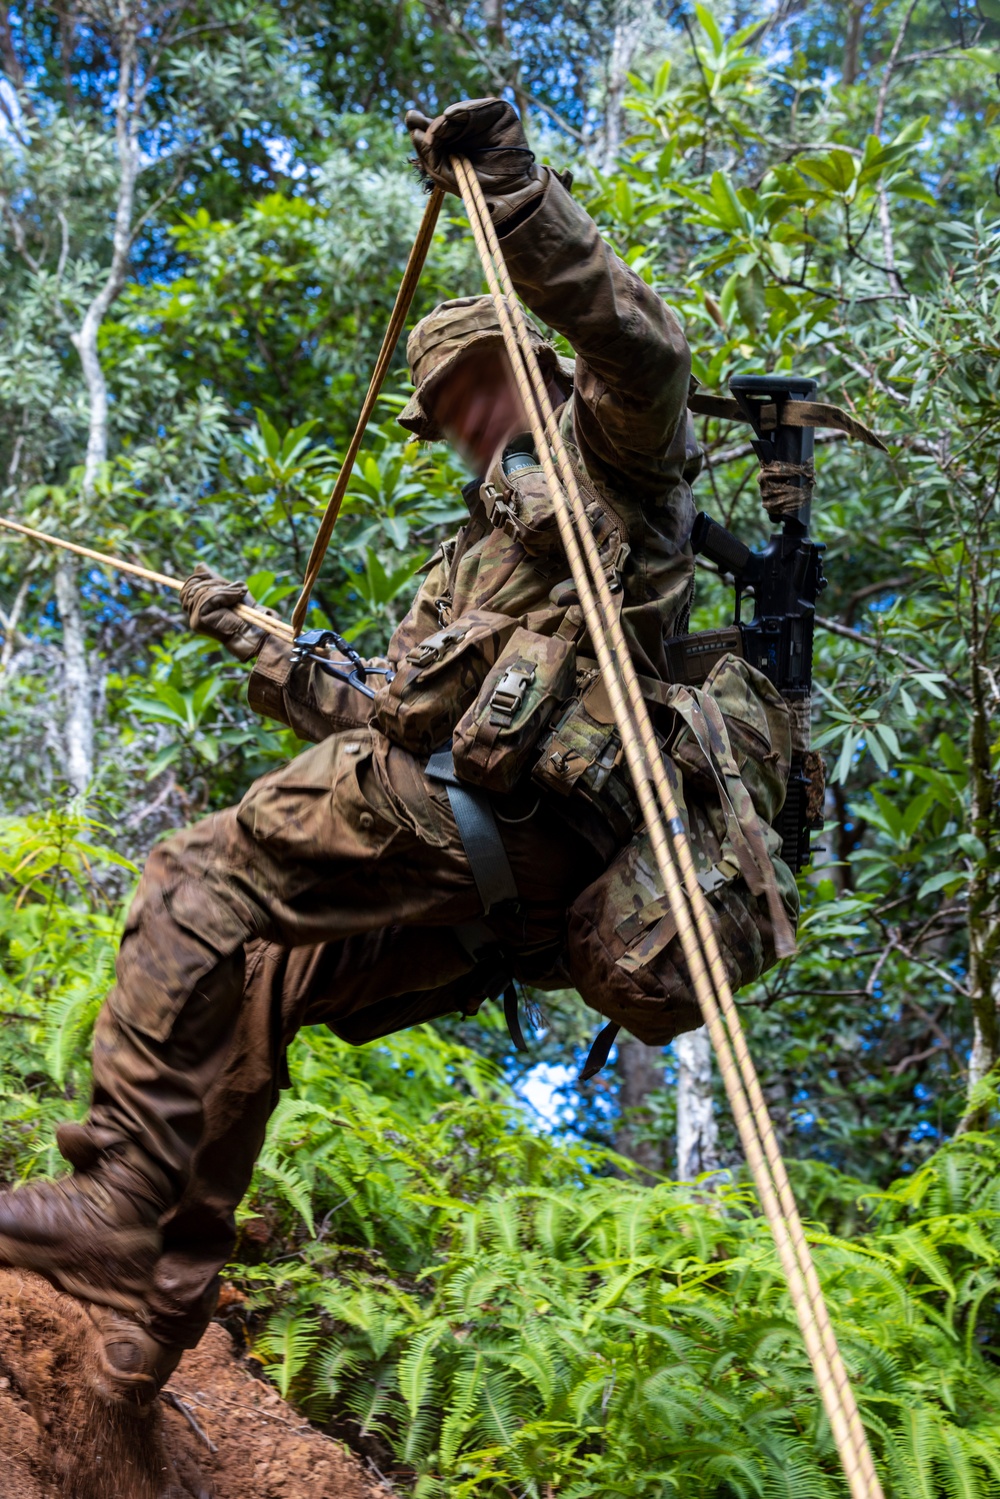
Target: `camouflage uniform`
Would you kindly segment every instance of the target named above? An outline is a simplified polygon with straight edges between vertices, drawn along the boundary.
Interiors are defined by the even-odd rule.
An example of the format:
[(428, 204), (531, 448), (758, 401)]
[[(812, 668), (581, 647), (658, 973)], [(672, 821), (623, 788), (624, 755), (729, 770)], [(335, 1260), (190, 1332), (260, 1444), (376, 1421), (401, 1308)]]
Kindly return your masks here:
[[(244, 1192), (281, 1082), (285, 1049), (300, 1025), (322, 1022), (356, 1042), (453, 1009), (472, 1013), (486, 992), (496, 992), (498, 948), (509, 971), (538, 983), (562, 984), (566, 908), (602, 866), (597, 854), (535, 793), (498, 800), (496, 807), (519, 898), (484, 918), (491, 940), (482, 937), (483, 909), (445, 789), (427, 778), (422, 762), (361, 721), (366, 700), (308, 665), (293, 665), (289, 648), (269, 636), (250, 681), (250, 703), (317, 743), (288, 765), (255, 782), (239, 806), (211, 816), (155, 849), (145, 868), (121, 943), (115, 986), (102, 1012), (95, 1037), (94, 1096), (89, 1123), (72, 1131), (65, 1153), (79, 1165), (122, 1140), (138, 1148), (170, 1185), (163, 1249), (148, 1302), (156, 1339), (193, 1345), (211, 1312), (216, 1271), (232, 1251), (234, 1209)], [(685, 627), (694, 564), (686, 542), (694, 515), (688, 482), (696, 460), (685, 413), (690, 360), (683, 332), (660, 298), (617, 258), (556, 176), (547, 172), (536, 206), (502, 241), (513, 281), (530, 309), (570, 340), (577, 354), (571, 394), (561, 415), (607, 567), (621, 581), (622, 619), (640, 672), (664, 678), (663, 638)], [(539, 557), (489, 515), (487, 483), (466, 488), (470, 520), (428, 565), (418, 595), (387, 649), (392, 664), (441, 626), (476, 608), (500, 611), (544, 634), (555, 634), (577, 601), (562, 553)], [(498, 336), (481, 299), (464, 299), (449, 314), (463, 339)], [(418, 398), (404, 415), (419, 432), (428, 430)], [(423, 380), (418, 337), (414, 375)]]

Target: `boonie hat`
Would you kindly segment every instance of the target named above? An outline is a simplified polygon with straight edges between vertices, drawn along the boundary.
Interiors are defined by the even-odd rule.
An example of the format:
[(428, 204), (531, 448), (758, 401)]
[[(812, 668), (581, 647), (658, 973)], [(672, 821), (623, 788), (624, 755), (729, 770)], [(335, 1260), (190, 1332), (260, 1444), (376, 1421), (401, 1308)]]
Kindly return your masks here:
[[(444, 301), (414, 326), (407, 341), (407, 359), (415, 391), (397, 418), (400, 424), (423, 441), (439, 441), (444, 436), (432, 416), (434, 389), (472, 348), (503, 348), (503, 337), (492, 299), (488, 296), (469, 296)], [(567, 392), (572, 381), (572, 362), (559, 357), (553, 347), (528, 320), (529, 334), (544, 375), (558, 373)]]

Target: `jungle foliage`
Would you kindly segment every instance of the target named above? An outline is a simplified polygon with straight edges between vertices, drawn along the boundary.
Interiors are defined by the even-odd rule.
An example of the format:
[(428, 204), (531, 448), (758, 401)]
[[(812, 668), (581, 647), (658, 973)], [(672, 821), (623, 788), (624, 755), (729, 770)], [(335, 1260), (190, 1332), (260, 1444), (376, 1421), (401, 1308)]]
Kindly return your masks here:
[[(506, 88), (525, 110), (539, 157), (575, 171), (575, 189), (622, 255), (680, 311), (706, 389), (744, 371), (795, 370), (883, 434), (888, 457), (823, 436), (818, 447), (815, 531), (827, 547), (814, 732), (829, 761), (828, 826), (804, 890), (800, 954), (742, 997), (752, 1046), (796, 1180), (890, 1494), (931, 1498), (997, 1492), (997, 1155), (994, 1135), (1000, 956), (997, 628), (1000, 599), (1000, 221), (996, 212), (997, 26), (964, 0), (671, 7), (649, 0), (449, 8), (428, 0), (123, 7), (0, 6), (0, 469), (4, 512), (182, 577), (197, 559), (249, 582), (258, 599), (286, 608), (356, 412), (422, 206), (398, 123), (403, 109)], [(303, 1036), (245, 1216), (229, 1314), (281, 1387), (419, 1495), (807, 1495), (844, 1491), (769, 1245), (744, 1189), (724, 1104), (719, 1119), (733, 1178), (711, 1192), (639, 1181), (606, 1149), (620, 1123), (614, 1074), (566, 1095), (568, 1138), (539, 1135), (515, 1092), (523, 1073), (494, 1014), (352, 1051), (322, 1033)], [(115, 938), (137, 865), (158, 835), (238, 796), (254, 776), (296, 750), (290, 735), (248, 714), (242, 667), (183, 633), (175, 599), (7, 539), (0, 546), (0, 681), (6, 752), (0, 765), (0, 1173), (9, 1180), (54, 1168), (53, 1125), (86, 1105), (88, 1031), (112, 973)], [(409, 443), (392, 419), (406, 389), (402, 359), (367, 440), (313, 611), (374, 653), (404, 609), (416, 568), (460, 517), (462, 472), (445, 450)], [(706, 458), (698, 502), (752, 544), (766, 536), (745, 430), (699, 421)], [(458, 206), (441, 226), (414, 312), (481, 285)], [(569, 994), (551, 1001), (528, 1066), (578, 1058), (595, 1019)], [(633, 1122), (669, 1157), (674, 1093), (665, 1087)], [(700, 570), (696, 625), (728, 621), (732, 593)]]

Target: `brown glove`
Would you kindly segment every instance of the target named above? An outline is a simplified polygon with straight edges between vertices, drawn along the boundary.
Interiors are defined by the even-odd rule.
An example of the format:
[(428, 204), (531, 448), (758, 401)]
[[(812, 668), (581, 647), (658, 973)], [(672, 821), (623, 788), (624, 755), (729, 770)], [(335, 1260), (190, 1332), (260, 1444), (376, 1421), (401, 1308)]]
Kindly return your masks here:
[(275, 611), (258, 606), (244, 583), (228, 581), (213, 573), (200, 562), (181, 588), (180, 597), (190, 627), (194, 632), (216, 640), (240, 661), (248, 661), (258, 654), (266, 638), (266, 630), (240, 618), (234, 611), (237, 604), (247, 603), (276, 618)]
[(433, 121), (417, 110), (408, 110), (405, 119), (422, 173), (448, 192), (459, 195), (458, 185), (449, 163), (454, 154), (470, 159), (486, 197), (497, 229), (516, 213), (522, 218), (524, 207), (545, 191), (545, 170), (536, 167), (520, 121), (511, 104), (497, 98), (488, 98), (455, 103)]

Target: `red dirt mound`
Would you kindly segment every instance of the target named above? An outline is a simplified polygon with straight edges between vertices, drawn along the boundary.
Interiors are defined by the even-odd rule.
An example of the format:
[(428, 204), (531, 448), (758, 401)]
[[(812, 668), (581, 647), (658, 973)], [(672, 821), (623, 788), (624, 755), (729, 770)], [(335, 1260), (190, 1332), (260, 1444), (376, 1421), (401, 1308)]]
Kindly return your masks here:
[(185, 1355), (158, 1407), (148, 1416), (112, 1414), (89, 1393), (84, 1375), (92, 1327), (79, 1304), (33, 1275), (0, 1270), (0, 1499), (386, 1499), (387, 1489), (370, 1481), (358, 1462), (334, 1442), (306, 1424), (268, 1385), (253, 1377), (240, 1362), (224, 1329), (213, 1324), (198, 1349)]

